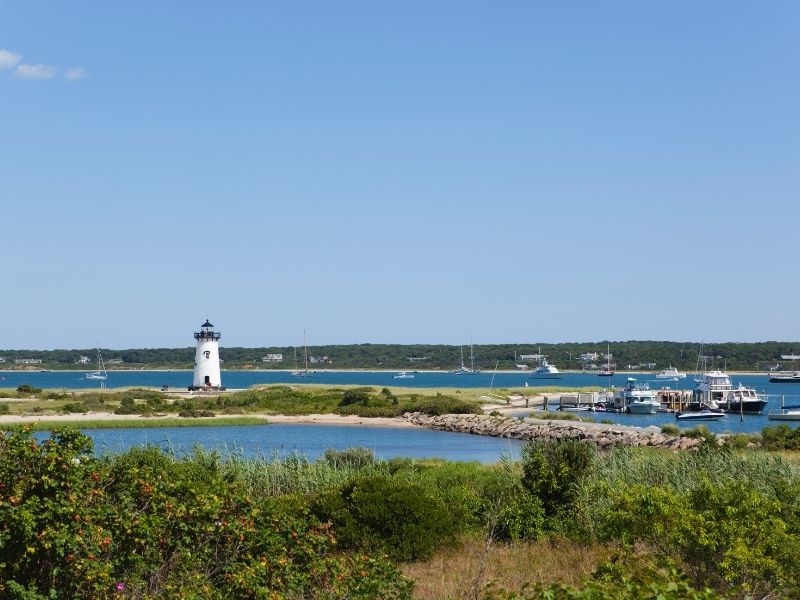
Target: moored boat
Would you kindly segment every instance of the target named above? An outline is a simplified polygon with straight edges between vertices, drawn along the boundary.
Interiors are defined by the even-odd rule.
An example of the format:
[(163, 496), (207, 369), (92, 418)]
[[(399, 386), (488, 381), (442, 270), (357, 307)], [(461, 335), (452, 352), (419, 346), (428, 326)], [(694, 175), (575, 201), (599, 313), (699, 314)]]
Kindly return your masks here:
[(686, 373), (678, 371), (676, 367), (669, 366), (655, 375), (656, 379), (682, 379), (686, 377)]
[(628, 378), (625, 386), (614, 394), (613, 403), (613, 410), (617, 410), (634, 414), (656, 414), (661, 406), (660, 401), (655, 390), (650, 390), (646, 383), (638, 383), (635, 378)]
[(696, 408), (719, 408), (727, 412), (749, 414), (759, 414), (767, 404), (767, 400), (759, 395), (755, 389), (739, 384), (735, 389), (728, 375), (722, 371), (714, 370), (702, 374), (698, 381), (697, 387), (694, 391), (694, 395)]
[(680, 412), (676, 413), (676, 419), (681, 420), (718, 420), (724, 418), (725, 416), (724, 412), (708, 409), (704, 409), (699, 411), (694, 411)]
[(800, 371), (794, 371), (792, 372), (778, 372), (770, 375), (769, 381), (773, 383), (800, 383)]
[(400, 371), (393, 376), (394, 379), (409, 379), (414, 378), (414, 374), (407, 373), (406, 371)]
[(542, 357), (541, 363), (537, 368), (533, 370), (528, 378), (547, 379), (560, 379), (562, 376), (559, 370), (554, 366), (548, 363), (547, 359)]

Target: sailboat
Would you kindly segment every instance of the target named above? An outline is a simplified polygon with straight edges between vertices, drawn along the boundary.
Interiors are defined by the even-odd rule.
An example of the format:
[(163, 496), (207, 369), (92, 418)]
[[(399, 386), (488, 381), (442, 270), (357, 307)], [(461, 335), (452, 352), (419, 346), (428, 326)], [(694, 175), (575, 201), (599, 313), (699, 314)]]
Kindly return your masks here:
[(598, 371), (598, 376), (605, 376), (610, 377), (614, 375), (615, 373), (611, 363), (610, 345), (607, 345), (607, 355), (606, 353), (607, 361), (605, 367)]
[(101, 354), (99, 349), (97, 350), (98, 358), (98, 368), (96, 371), (92, 371), (85, 373), (85, 379), (90, 380), (96, 380), (105, 381), (107, 378), (107, 374)]
[(464, 362), (463, 347), (462, 345), (461, 350), (461, 366), (457, 369), (451, 372), (454, 374), (477, 374), (481, 372), (479, 370), (475, 370), (474, 365), (474, 360), (473, 345), (471, 340), (470, 347), (470, 367), (467, 367)]
[[(307, 377), (313, 375), (308, 369), (308, 355), (305, 329), (304, 331), (304, 370), (299, 370), (295, 369), (295, 370), (291, 372), (291, 375), (297, 377)], [(296, 349), (295, 351), (295, 360), (296, 358)]]

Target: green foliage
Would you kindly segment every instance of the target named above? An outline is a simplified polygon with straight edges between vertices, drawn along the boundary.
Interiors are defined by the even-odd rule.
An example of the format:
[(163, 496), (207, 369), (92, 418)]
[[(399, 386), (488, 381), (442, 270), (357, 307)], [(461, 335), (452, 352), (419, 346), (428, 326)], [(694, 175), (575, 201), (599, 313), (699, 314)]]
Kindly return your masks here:
[(0, 403), (0, 414), (9, 414), (10, 410), (8, 403)]
[(342, 450), (326, 449), (322, 459), (332, 467), (337, 468), (342, 468), (346, 467), (354, 469), (362, 469), (368, 466), (373, 466), (376, 461), (374, 451), (368, 448), (362, 447), (352, 447)]
[(370, 396), (369, 391), (364, 389), (348, 389), (343, 393), (341, 401), (339, 403), (340, 406), (346, 406), (354, 404), (359, 404), (363, 406), (367, 406), (369, 402)]
[(681, 435), (681, 428), (674, 424), (663, 424), (660, 429), (662, 434), (676, 436)]
[[(492, 584), (485, 591), (483, 600), (724, 600), (716, 592), (708, 588), (696, 589), (685, 575), (674, 569), (664, 569), (650, 568), (636, 571), (628, 564), (623, 567), (613, 561), (600, 565), (591, 578), (578, 586), (559, 584), (544, 585), (537, 584), (526, 589), (520, 594), (496, 589)], [(627, 563), (633, 562), (629, 556), (624, 558)]]
[(510, 496), (508, 500), (499, 506), (492, 535), (497, 539), (506, 541), (537, 540), (544, 536), (546, 529), (546, 519), (541, 500), (528, 492), (522, 491), (520, 493)]
[(578, 485), (589, 473), (597, 458), (597, 451), (594, 445), (575, 440), (566, 439), (552, 441), (536, 440), (529, 442), (523, 449), (522, 454), (523, 470), (522, 485), (530, 493), (541, 501), (544, 512), (549, 517), (553, 517), (561, 513), (572, 510), (577, 494)]
[(459, 524), (447, 504), (420, 484), (386, 476), (378, 475), (356, 479), (342, 487), (320, 494), (312, 504), (312, 512), (322, 521), (331, 521), (343, 547), (372, 552), (376, 551), (385, 552), (395, 560), (416, 560), (428, 558), (441, 545), (454, 543), (459, 529)]
[(477, 402), (471, 400), (451, 397), (438, 393), (434, 398), (420, 398), (415, 401), (411, 401), (403, 408), (409, 412), (418, 412), (430, 415), (455, 414), (482, 414), (482, 410), (480, 406)]
[(779, 501), (757, 490), (747, 482), (738, 481), (715, 486), (706, 482), (687, 494), (678, 494), (662, 487), (636, 486), (611, 492), (616, 514), (607, 514), (603, 526), (608, 536), (628, 542), (644, 542), (657, 553), (681, 566), (698, 586), (708, 586), (729, 595), (750, 595), (761, 597), (787, 590), (800, 591), (796, 586), (800, 572), (796, 559), (800, 548), (800, 540), (797, 536), (799, 523), (793, 516), (787, 521)]
[(763, 448), (770, 450), (800, 450), (800, 428), (791, 428), (784, 423), (774, 427), (766, 427), (762, 429), (761, 438), (761, 444)]
[(289, 500), (254, 497), (240, 481), (229, 479), (231, 473), (217, 455), (198, 450), (187, 459), (176, 459), (155, 448), (138, 448), (121, 455), (100, 460), (90, 457), (91, 441), (75, 430), (54, 431), (49, 439), (39, 443), (23, 428), (0, 436), (0, 597), (48, 599), (174, 598), (372, 598), (410, 598), (411, 584), (381, 555), (365, 556), (339, 552), (330, 526), (310, 517), (300, 505)]
[(23, 394), (37, 394), (42, 392), (42, 388), (37, 388), (28, 384), (22, 384), (17, 387), (17, 392)]

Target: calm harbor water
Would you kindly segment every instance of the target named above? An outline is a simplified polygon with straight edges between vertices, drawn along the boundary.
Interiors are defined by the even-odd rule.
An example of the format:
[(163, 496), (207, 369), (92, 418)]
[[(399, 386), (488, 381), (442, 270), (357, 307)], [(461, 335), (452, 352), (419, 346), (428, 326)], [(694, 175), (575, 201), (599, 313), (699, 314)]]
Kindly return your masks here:
[[(412, 429), (297, 424), (249, 427), (97, 430), (87, 431), (94, 439), (98, 451), (113, 451), (144, 443), (155, 443), (185, 450), (198, 443), (205, 447), (240, 451), (252, 455), (288, 454), (297, 451), (313, 460), (327, 448), (370, 447), (381, 459), (399, 456), (418, 457), (439, 457), (451, 460), (472, 460), (493, 463), (503, 455), (518, 456), (521, 443), (478, 436)], [(558, 380), (536, 380), (521, 372), (483, 372), (471, 375), (442, 372), (415, 372), (413, 378), (396, 379), (393, 372), (375, 371), (315, 371), (307, 377), (297, 377), (286, 371), (253, 370), (249, 371), (222, 371), (222, 382), (229, 389), (245, 389), (255, 385), (274, 384), (364, 385), (379, 388), (386, 386), (413, 388), (459, 388), (468, 393), (471, 388), (491, 388), (502, 394), (533, 393), (544, 387), (597, 388), (622, 387), (631, 375), (654, 388), (692, 389), (695, 384), (691, 374), (682, 380), (658, 380), (651, 374), (620, 373), (608, 378), (589, 373), (566, 373)], [(762, 415), (727, 415), (723, 420), (702, 423), (716, 433), (749, 433), (782, 423), (792, 427), (800, 426), (799, 422), (768, 421), (767, 413), (782, 404), (800, 404), (800, 384), (771, 384), (766, 374), (731, 375), (732, 382), (754, 387), (768, 398), (769, 404)], [(0, 372), (0, 387), (14, 389), (22, 383), (45, 389), (90, 389), (99, 387), (98, 381), (86, 380), (80, 372), (64, 371), (20, 372)], [(107, 384), (109, 388), (168, 386), (173, 389), (185, 389), (192, 382), (192, 371), (109, 371)], [(695, 427), (697, 423), (678, 423), (673, 414), (631, 415), (611, 413), (587, 413), (588, 419), (634, 426), (660, 426), (667, 423), (687, 428)], [(532, 411), (520, 409), (513, 414), (526, 417)]]
[(313, 461), (323, 455), (326, 449), (332, 448), (341, 450), (352, 447), (364, 447), (372, 449), (379, 460), (403, 457), (420, 459), (434, 457), (454, 461), (471, 461), (491, 464), (506, 456), (514, 460), (519, 458), (523, 442), (468, 434), (441, 432), (420, 428), (309, 424), (271, 424), (250, 426), (153, 428), (149, 429), (101, 429), (84, 431), (94, 440), (96, 454), (116, 453), (137, 445), (154, 445), (180, 453), (186, 452), (198, 444), (209, 450), (216, 449), (222, 454), (233, 453), (251, 457), (282, 458), (297, 454)]

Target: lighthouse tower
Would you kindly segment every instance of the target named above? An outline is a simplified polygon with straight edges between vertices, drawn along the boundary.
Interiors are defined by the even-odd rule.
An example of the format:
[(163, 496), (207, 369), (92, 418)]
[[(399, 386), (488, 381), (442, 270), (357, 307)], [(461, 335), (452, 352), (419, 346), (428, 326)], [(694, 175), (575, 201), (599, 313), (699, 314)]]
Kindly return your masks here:
[(219, 350), (218, 341), (221, 335), (213, 330), (213, 325), (208, 320), (201, 326), (200, 332), (195, 332), (193, 337), (197, 340), (197, 344), (194, 367), (193, 385), (188, 389), (192, 390), (211, 389), (224, 389), (221, 385)]

